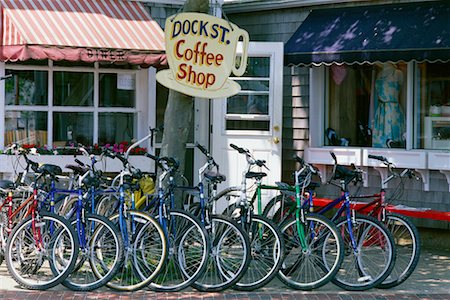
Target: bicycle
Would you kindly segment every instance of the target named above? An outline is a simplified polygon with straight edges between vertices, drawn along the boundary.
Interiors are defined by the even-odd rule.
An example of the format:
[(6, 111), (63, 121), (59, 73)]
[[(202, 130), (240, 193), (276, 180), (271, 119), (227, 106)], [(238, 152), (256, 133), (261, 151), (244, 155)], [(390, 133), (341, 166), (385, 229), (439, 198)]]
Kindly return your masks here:
[[(161, 271), (167, 257), (166, 238), (160, 225), (153, 217), (146, 213), (135, 209), (134, 200), (126, 198), (126, 191), (134, 189), (133, 179), (141, 176), (140, 170), (132, 168), (124, 157), (107, 149), (103, 150), (99, 159), (94, 155), (89, 155), (85, 149), (80, 148), (81, 152), (90, 157), (91, 164), (89, 168), (77, 159), (78, 166), (66, 166), (76, 173), (90, 175), (81, 179), (88, 187), (83, 197), (89, 202), (91, 211), (105, 216), (118, 227), (125, 250), (123, 263), (116, 274), (105, 284), (110, 288), (122, 291), (135, 291), (148, 285)], [(104, 157), (117, 158), (123, 163), (124, 167), (115, 177), (110, 185), (104, 183), (109, 180), (103, 177), (101, 172), (95, 168), (96, 162), (101, 161)], [(63, 212), (73, 210), (79, 199), (71, 198), (59, 209)], [(146, 137), (130, 146), (131, 150), (149, 137)], [(152, 241), (147, 245), (143, 245), (140, 240), (145, 238)], [(114, 203), (113, 207), (109, 207), (108, 203)]]
[(247, 234), (239, 224), (232, 219), (226, 216), (216, 214), (216, 204), (213, 200), (217, 192), (217, 185), (226, 180), (226, 177), (219, 172), (219, 167), (210, 154), (203, 146), (197, 143), (196, 147), (206, 156), (207, 160), (203, 166), (198, 170), (199, 183), (196, 187), (178, 186), (176, 188), (188, 194), (187, 204), (191, 212), (200, 219), (207, 232), (209, 241), (211, 245), (206, 269), (203, 273), (192, 285), (196, 289), (202, 291), (220, 291), (230, 287), (237, 283), (244, 275), (250, 263), (250, 242)]
[(284, 254), (284, 241), (279, 228), (273, 222), (262, 215), (261, 197), (260, 193), (257, 198), (257, 215), (254, 211), (254, 197), (251, 201), (247, 196), (247, 179), (251, 179), (255, 180), (257, 186), (261, 185), (262, 178), (268, 174), (261, 172), (255, 172), (251, 171), (254, 166), (261, 168), (266, 166), (264, 161), (255, 159), (252, 155), (249, 150), (241, 148), (233, 144), (229, 144), (233, 149), (246, 156), (247, 166), (243, 172), (241, 186), (230, 187), (218, 193), (212, 201), (230, 201), (237, 204), (237, 206), (233, 204), (226, 209), (225, 214), (231, 216), (237, 220), (237, 221), (247, 233), (250, 239), (251, 261), (246, 273), (241, 280), (239, 280), (233, 288), (240, 290), (253, 290), (263, 286), (273, 279), (282, 265)]
[[(206, 268), (210, 251), (210, 246), (205, 228), (195, 216), (188, 212), (175, 208), (175, 190), (176, 186), (174, 177), (180, 164), (174, 159), (166, 157), (157, 157), (147, 153), (146, 156), (154, 160), (158, 166), (163, 171), (158, 178), (158, 182), (157, 195), (149, 196), (149, 199), (144, 210), (148, 210), (160, 223), (167, 237), (168, 257), (167, 262), (162, 271), (149, 286), (150, 289), (157, 291), (178, 291), (187, 287), (193, 283), (202, 275)], [(164, 180), (168, 177), (167, 187), (164, 186)]]
[[(104, 150), (104, 155), (114, 159), (115, 158), (119, 159), (123, 164), (123, 168), (113, 181), (118, 183), (118, 189), (96, 190), (91, 191), (91, 197), (94, 198), (98, 195), (108, 193), (115, 195), (118, 194), (115, 198), (118, 202), (116, 212), (108, 218), (119, 227), (125, 247), (125, 256), (123, 264), (119, 271), (106, 285), (111, 288), (122, 291), (134, 291), (147, 286), (163, 271), (168, 255), (168, 237), (164, 229), (154, 217), (143, 211), (135, 210), (133, 193), (131, 193), (131, 198), (129, 202), (125, 197), (125, 191), (133, 188), (133, 178), (139, 178), (141, 175), (140, 170), (132, 167), (129, 163), (127, 157), (122, 156), (109, 150)], [(132, 145), (129, 149), (132, 149), (150, 137), (146, 136)]]
[(14, 218), (21, 210), (27, 208), (23, 220), (14, 227), (8, 239), (5, 250), (7, 268), (14, 280), (20, 285), (29, 289), (45, 290), (53, 287), (64, 281), (74, 269), (78, 254), (79, 244), (76, 233), (70, 223), (65, 219), (48, 210), (48, 203), (42, 202), (41, 192), (38, 188), (38, 181), (46, 176), (54, 176), (62, 170), (56, 166), (47, 164), (39, 167), (37, 163), (28, 159), (25, 149), (18, 149), (19, 154), (25, 159), (27, 165), (26, 172), (31, 167), (38, 175), (34, 179), (32, 185), (33, 190), (31, 196), (27, 198), (21, 206), (11, 213), (10, 217)]
[[(335, 163), (333, 170), (332, 180), (339, 180), (339, 185), (330, 180), (330, 183), (340, 187), (341, 195), (326, 206), (314, 211), (320, 214), (324, 214), (340, 204), (340, 206), (332, 217), (344, 240), (345, 254), (341, 267), (332, 282), (342, 288), (356, 291), (369, 289), (378, 286), (388, 277), (394, 266), (395, 260), (395, 244), (392, 235), (381, 222), (372, 217), (359, 214), (354, 210), (348, 188), (350, 182), (360, 182), (362, 179), (361, 175), (362, 171), (355, 168), (351, 170), (337, 164), (336, 156), (331, 153)], [(288, 197), (278, 197), (270, 200), (264, 211), (264, 215), (273, 217), (278, 221), (283, 221), (293, 215), (295, 211), (293, 200)], [(314, 188), (318, 185), (311, 185), (306, 194), (307, 200), (304, 204), (310, 212), (314, 209)]]
[[(309, 213), (309, 211), (304, 203), (306, 199), (304, 196), (305, 190), (311, 183), (311, 174), (316, 174), (317, 170), (307, 168), (310, 166), (304, 166), (294, 173), (296, 183), (295, 187), (279, 182), (274, 185), (257, 184), (255, 193), (252, 198), (252, 202), (256, 201), (261, 202), (261, 195), (263, 190), (280, 191), (280, 197), (292, 197), (294, 204), (292, 214), (289, 218), (279, 219), (276, 220), (282, 234), (285, 245), (285, 255), (283, 263), (277, 275), (282, 282), (291, 288), (303, 290), (310, 290), (318, 288), (326, 284), (332, 279), (338, 271), (342, 262), (344, 255), (342, 238), (340, 233), (331, 221), (321, 215)], [(329, 268), (325, 268), (323, 261), (327, 261)], [(263, 215), (267, 216), (266, 210), (264, 210)], [(309, 171), (306, 176), (304, 171)]]
[(330, 282), (335, 276), (339, 270), (344, 258), (344, 245), (341, 234), (334, 223), (322, 215), (311, 212), (309, 208), (306, 190), (315, 183), (310, 181), (314, 174), (320, 175), (318, 170), (307, 164), (306, 165), (300, 157), (295, 158), (300, 164), (300, 168), (294, 172), (295, 186), (293, 189), (288, 185), (281, 183), (277, 183), (277, 186), (265, 186), (264, 189), (274, 189), (280, 191), (282, 196), (287, 195), (293, 195), (295, 199), (295, 206), (292, 217), (283, 221), (280, 225), (285, 241), (286, 249), (285, 259), (283, 265), (278, 274), (278, 278), (289, 287), (304, 290), (310, 290), (318, 288)]
[[(77, 177), (78, 185), (76, 189), (70, 190), (60, 190), (55, 188), (55, 184), (52, 179), (49, 192), (50, 203), (55, 203), (54, 199), (54, 195), (61, 192), (71, 194), (76, 194), (77, 197), (70, 199), (62, 206), (61, 211), (68, 210), (64, 215), (76, 230), (80, 246), (78, 258), (74, 271), (61, 283), (72, 290), (81, 291), (90, 291), (101, 287), (108, 283), (119, 271), (122, 266), (124, 258), (124, 245), (120, 231), (112, 222), (105, 217), (95, 213), (95, 191), (99, 183), (93, 171), (78, 160), (75, 161), (80, 165), (67, 165), (66, 167), (72, 170)], [(86, 152), (83, 148), (79, 148)]]
[(357, 195), (350, 197), (353, 199), (370, 199), (369, 203), (362, 205), (357, 211), (367, 214), (376, 218), (385, 224), (388, 229), (393, 235), (396, 248), (396, 259), (394, 267), (389, 276), (377, 287), (381, 288), (389, 288), (397, 286), (404, 282), (414, 271), (419, 261), (420, 255), (420, 238), (418, 230), (412, 222), (405, 216), (395, 213), (389, 211), (388, 205), (397, 199), (400, 198), (404, 187), (404, 178), (413, 178), (418, 179), (410, 169), (405, 169), (399, 173), (394, 170), (396, 166), (385, 157), (381, 156), (369, 155), (368, 158), (381, 161), (387, 168), (390, 175), (382, 181), (383, 186), (395, 179), (400, 179), (400, 183), (387, 199), (386, 194), (386, 190), (383, 188), (377, 193), (366, 195)]
[[(160, 227), (166, 238), (165, 248), (166, 252), (166, 262), (160, 269), (157, 275), (148, 286), (153, 290), (162, 291), (176, 291), (186, 288), (200, 276), (205, 268), (209, 249), (206, 237), (206, 232), (199, 221), (193, 215), (174, 207), (174, 176), (179, 164), (173, 159), (156, 157), (146, 152), (146, 156), (154, 160), (163, 171), (159, 178), (157, 195), (145, 195), (136, 201), (134, 191), (138, 189), (138, 183), (132, 180), (141, 178), (142, 173), (131, 165), (128, 160), (129, 155), (132, 149), (144, 141), (153, 138), (155, 133), (159, 132), (161, 128), (150, 129), (149, 134), (129, 147), (125, 154), (115, 153), (109, 155), (118, 159), (123, 163), (123, 172), (127, 172), (127, 187), (131, 192), (126, 194), (124, 189), (120, 196), (121, 202), (126, 203), (135, 211), (153, 216)], [(106, 199), (102, 199), (98, 204), (107, 212), (113, 211), (119, 206), (117, 199), (113, 198), (105, 204)], [(151, 237), (140, 237), (139, 244), (141, 248), (152, 242)], [(124, 186), (120, 182), (120, 177), (116, 176), (112, 181), (111, 187)], [(169, 180), (167, 188), (162, 184), (167, 176)]]

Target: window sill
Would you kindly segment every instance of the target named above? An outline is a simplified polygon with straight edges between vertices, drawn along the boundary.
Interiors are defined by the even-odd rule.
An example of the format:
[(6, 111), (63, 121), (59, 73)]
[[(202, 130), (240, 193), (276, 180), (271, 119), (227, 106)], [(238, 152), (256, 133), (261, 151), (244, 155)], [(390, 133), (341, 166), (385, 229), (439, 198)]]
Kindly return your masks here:
[(415, 150), (392, 149), (358, 148), (344, 147), (329, 147), (325, 146), (320, 148), (309, 148), (305, 149), (305, 160), (310, 163), (319, 165), (318, 167), (321, 171), (323, 177), (322, 180), (326, 182), (326, 165), (333, 165), (334, 162), (329, 152), (335, 152), (338, 163), (342, 165), (351, 165), (352, 163), (359, 167), (365, 168), (372, 167), (377, 170), (382, 178), (387, 177), (387, 171), (386, 166), (377, 160), (369, 159), (367, 155), (381, 155), (387, 158), (399, 168), (407, 168), (415, 170), (422, 177), (423, 185), (425, 191), (429, 191), (429, 170), (437, 170), (446, 176), (450, 192), (450, 152), (444, 152), (413, 149)]

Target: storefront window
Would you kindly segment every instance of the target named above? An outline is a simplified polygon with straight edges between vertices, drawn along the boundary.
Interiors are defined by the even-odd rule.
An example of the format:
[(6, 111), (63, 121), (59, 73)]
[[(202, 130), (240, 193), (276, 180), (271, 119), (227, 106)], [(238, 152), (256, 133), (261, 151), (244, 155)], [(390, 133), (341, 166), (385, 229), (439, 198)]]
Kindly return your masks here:
[(53, 115), (53, 137), (55, 146), (65, 146), (77, 143), (84, 145), (93, 145), (93, 113), (69, 112), (55, 112)]
[[(66, 146), (78, 143), (88, 146), (130, 142), (136, 138), (137, 129), (136, 86), (136, 72), (132, 70), (119, 70), (115, 72), (112, 68), (102, 69), (93, 64), (80, 65), (54, 62), (51, 67), (48, 61), (46, 65), (40, 64), (34, 65), (28, 62), (23, 64), (8, 64), (4, 74), (13, 76), (5, 80), (5, 127), (4, 146), (14, 143), (23, 144), (35, 144), (39, 146), (56, 147)], [(52, 83), (48, 84), (51, 77)], [(49, 85), (54, 88), (49, 90)]]
[(102, 107), (135, 107), (135, 75), (133, 74), (102, 73), (99, 75), (100, 79), (100, 88), (99, 105)]
[(53, 91), (54, 105), (61, 106), (93, 106), (94, 84), (94, 73), (68, 72), (54, 72), (54, 82)]
[(327, 113), (326, 145), (343, 146), (356, 146), (380, 148), (406, 148), (406, 123), (405, 118), (406, 96), (406, 64), (378, 63), (371, 65), (334, 65), (329, 68), (329, 85)]
[(5, 101), (6, 105), (47, 105), (48, 96), (47, 92), (48, 88), (47, 78), (48, 80), (48, 72), (46, 71), (11, 70), (7, 70), (5, 75), (11, 75), (13, 76), (5, 80)]
[(21, 145), (26, 144), (45, 145), (47, 142), (47, 112), (23, 111), (12, 111), (5, 111), (5, 143), (6, 145), (14, 143)]
[(99, 137), (98, 137), (100, 145), (120, 143), (121, 142), (126, 141), (128, 142), (132, 140), (135, 135), (134, 133), (135, 123), (135, 115), (132, 113), (99, 113)]
[(426, 62), (418, 64), (418, 72), (416, 88), (415, 114), (415, 130), (417, 138), (415, 140), (415, 148), (434, 149), (439, 149), (446, 150), (450, 149), (450, 63), (431, 63)]

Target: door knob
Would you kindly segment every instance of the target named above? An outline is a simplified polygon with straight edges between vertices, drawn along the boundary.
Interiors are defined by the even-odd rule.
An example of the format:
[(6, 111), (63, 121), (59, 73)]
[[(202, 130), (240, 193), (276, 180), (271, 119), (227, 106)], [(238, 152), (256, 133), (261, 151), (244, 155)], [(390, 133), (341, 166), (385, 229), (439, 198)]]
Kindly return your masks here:
[(281, 141), (280, 140), (278, 137), (274, 137), (273, 139), (273, 143), (276, 144), (277, 144)]

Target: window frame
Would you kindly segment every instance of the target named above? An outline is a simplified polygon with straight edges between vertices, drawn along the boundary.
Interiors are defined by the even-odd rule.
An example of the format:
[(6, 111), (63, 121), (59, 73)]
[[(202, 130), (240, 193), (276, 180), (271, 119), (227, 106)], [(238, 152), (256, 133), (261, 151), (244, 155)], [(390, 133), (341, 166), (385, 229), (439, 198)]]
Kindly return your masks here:
[[(53, 113), (58, 112), (86, 112), (93, 113), (93, 145), (98, 143), (99, 133), (99, 113), (132, 113), (136, 116), (134, 124), (139, 124), (143, 117), (147, 119), (148, 115), (142, 116), (141, 112), (147, 111), (140, 100), (142, 96), (139, 83), (139, 77), (140, 69), (126, 69), (102, 68), (98, 62), (94, 63), (93, 67), (79, 66), (58, 66), (53, 64), (53, 61), (49, 61), (47, 66), (27, 64), (25, 65), (2, 63), (1, 73), (4, 75), (6, 69), (15, 70), (21, 70), (46, 71), (48, 76), (48, 98), (47, 105), (6, 105), (5, 100), (5, 95), (4, 82), (0, 81), (0, 89), (2, 93), (0, 97), (0, 106), (2, 107), (0, 115), (0, 127), (3, 133), (0, 138), (0, 147), (2, 150), (5, 146), (5, 138), (4, 134), (5, 124), (5, 113), (9, 111), (30, 111), (47, 112), (47, 140), (46, 145), (53, 145), (54, 141), (53, 136)], [(67, 72), (88, 72), (94, 74), (93, 99), (93, 106), (62, 106), (54, 105), (53, 100), (53, 74), (60, 71)], [(99, 104), (99, 85), (100, 73), (127, 74), (133, 74), (135, 79), (135, 103), (133, 107), (101, 107)], [(141, 129), (136, 125), (134, 131), (136, 137), (140, 136)]]

